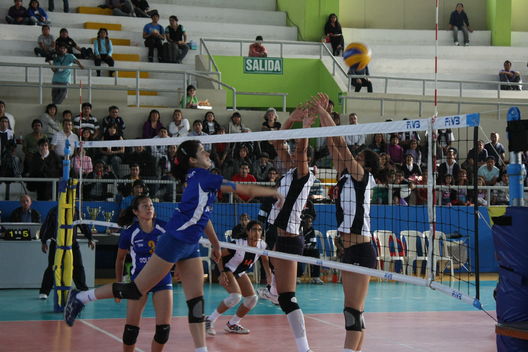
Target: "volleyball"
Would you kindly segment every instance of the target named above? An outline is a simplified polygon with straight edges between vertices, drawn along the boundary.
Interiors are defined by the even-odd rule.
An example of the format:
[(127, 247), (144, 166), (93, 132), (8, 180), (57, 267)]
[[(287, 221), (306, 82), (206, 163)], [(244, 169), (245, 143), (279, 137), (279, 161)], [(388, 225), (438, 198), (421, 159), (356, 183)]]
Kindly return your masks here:
[(359, 70), (363, 69), (368, 65), (371, 60), (371, 51), (365, 44), (355, 42), (348, 45), (343, 53), (343, 57), (345, 62), (348, 66)]

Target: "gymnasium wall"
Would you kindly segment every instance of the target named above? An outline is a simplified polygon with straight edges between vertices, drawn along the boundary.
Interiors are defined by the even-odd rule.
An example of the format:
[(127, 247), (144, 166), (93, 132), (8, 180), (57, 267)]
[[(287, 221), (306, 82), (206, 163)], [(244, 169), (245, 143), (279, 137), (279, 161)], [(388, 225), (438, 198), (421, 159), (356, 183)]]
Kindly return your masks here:
[(277, 0), (277, 10), (286, 12), (288, 25), (298, 27), (298, 32), (299, 40), (310, 41), (320, 41), (324, 31), (324, 26), (330, 13), (334, 13), (338, 14), (340, 6), (340, 0), (305, 0), (301, 1), (297, 0)]
[[(408, 29), (434, 29), (435, 19), (435, 4), (434, 0), (340, 0), (339, 8), (340, 20), (342, 26), (352, 28)], [(468, 0), (464, 1), (450, 0), (440, 0), (439, 11), (439, 29), (448, 29), (449, 16), (459, 2), (463, 2), (471, 25), (475, 30), (485, 30), (489, 29), (487, 22), (487, 9), (485, 0)], [(526, 2), (523, 0), (518, 0), (517, 2)]]
[[(340, 89), (333, 79), (330, 73), (319, 59), (299, 59), (287, 58), (283, 59), (283, 74), (244, 74), (243, 69), (243, 58), (239, 56), (215, 56), (214, 58), (222, 74), (223, 82), (237, 87), (237, 91), (280, 93), (288, 93), (287, 102), (288, 108), (293, 108), (314, 94), (321, 91), (327, 92), (336, 103)], [(281, 106), (282, 99), (277, 97), (237, 96), (237, 104), (238, 108), (252, 108), (257, 107), (262, 108), (270, 106)], [(232, 100), (232, 93), (226, 90), (226, 101), (229, 105)]]
[(526, 16), (528, 13), (528, 1), (524, 0), (511, 0), (511, 31), (528, 31), (528, 21), (526, 20)]

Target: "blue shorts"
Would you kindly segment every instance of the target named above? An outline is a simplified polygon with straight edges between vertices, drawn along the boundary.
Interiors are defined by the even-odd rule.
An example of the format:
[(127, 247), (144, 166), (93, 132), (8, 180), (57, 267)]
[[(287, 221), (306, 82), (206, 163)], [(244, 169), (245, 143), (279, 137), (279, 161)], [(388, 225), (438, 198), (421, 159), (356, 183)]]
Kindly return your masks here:
[(155, 249), (155, 254), (167, 262), (174, 263), (187, 259), (199, 257), (201, 256), (200, 253), (199, 243), (191, 244), (180, 240), (168, 234), (164, 234), (158, 237), (158, 242)]
[[(161, 280), (161, 281), (148, 291), (150, 292), (148, 293), (153, 293), (164, 290), (171, 290), (173, 289), (172, 280), (172, 276), (170, 272)], [(138, 274), (133, 276), (131, 280), (135, 280), (135, 279), (139, 273)]]

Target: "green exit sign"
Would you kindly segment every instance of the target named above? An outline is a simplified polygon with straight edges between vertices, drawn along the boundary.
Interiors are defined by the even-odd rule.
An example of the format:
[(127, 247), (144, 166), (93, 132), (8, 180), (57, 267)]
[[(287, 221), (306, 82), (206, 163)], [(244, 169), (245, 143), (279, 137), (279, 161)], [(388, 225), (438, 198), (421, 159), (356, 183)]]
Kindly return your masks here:
[(250, 57), (244, 57), (243, 63), (243, 67), (244, 73), (251, 74), (283, 74), (283, 58), (272, 58)]

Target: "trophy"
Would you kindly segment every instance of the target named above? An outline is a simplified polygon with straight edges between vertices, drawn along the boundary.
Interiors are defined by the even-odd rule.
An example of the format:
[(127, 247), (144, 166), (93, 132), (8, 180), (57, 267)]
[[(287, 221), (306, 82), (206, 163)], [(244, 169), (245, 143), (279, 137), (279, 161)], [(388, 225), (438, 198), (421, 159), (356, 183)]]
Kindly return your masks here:
[[(102, 209), (100, 208), (102, 207), (88, 207), (86, 208), (90, 216), (91, 220), (96, 220), (98, 216)], [(97, 231), (94, 224), (92, 224), (92, 228), (91, 229), (92, 233), (96, 233)]]
[[(106, 222), (111, 222), (112, 219), (114, 215), (114, 211), (103, 211), (103, 214)], [(108, 234), (112, 233), (111, 232), (111, 227), (107, 227), (106, 232)]]

